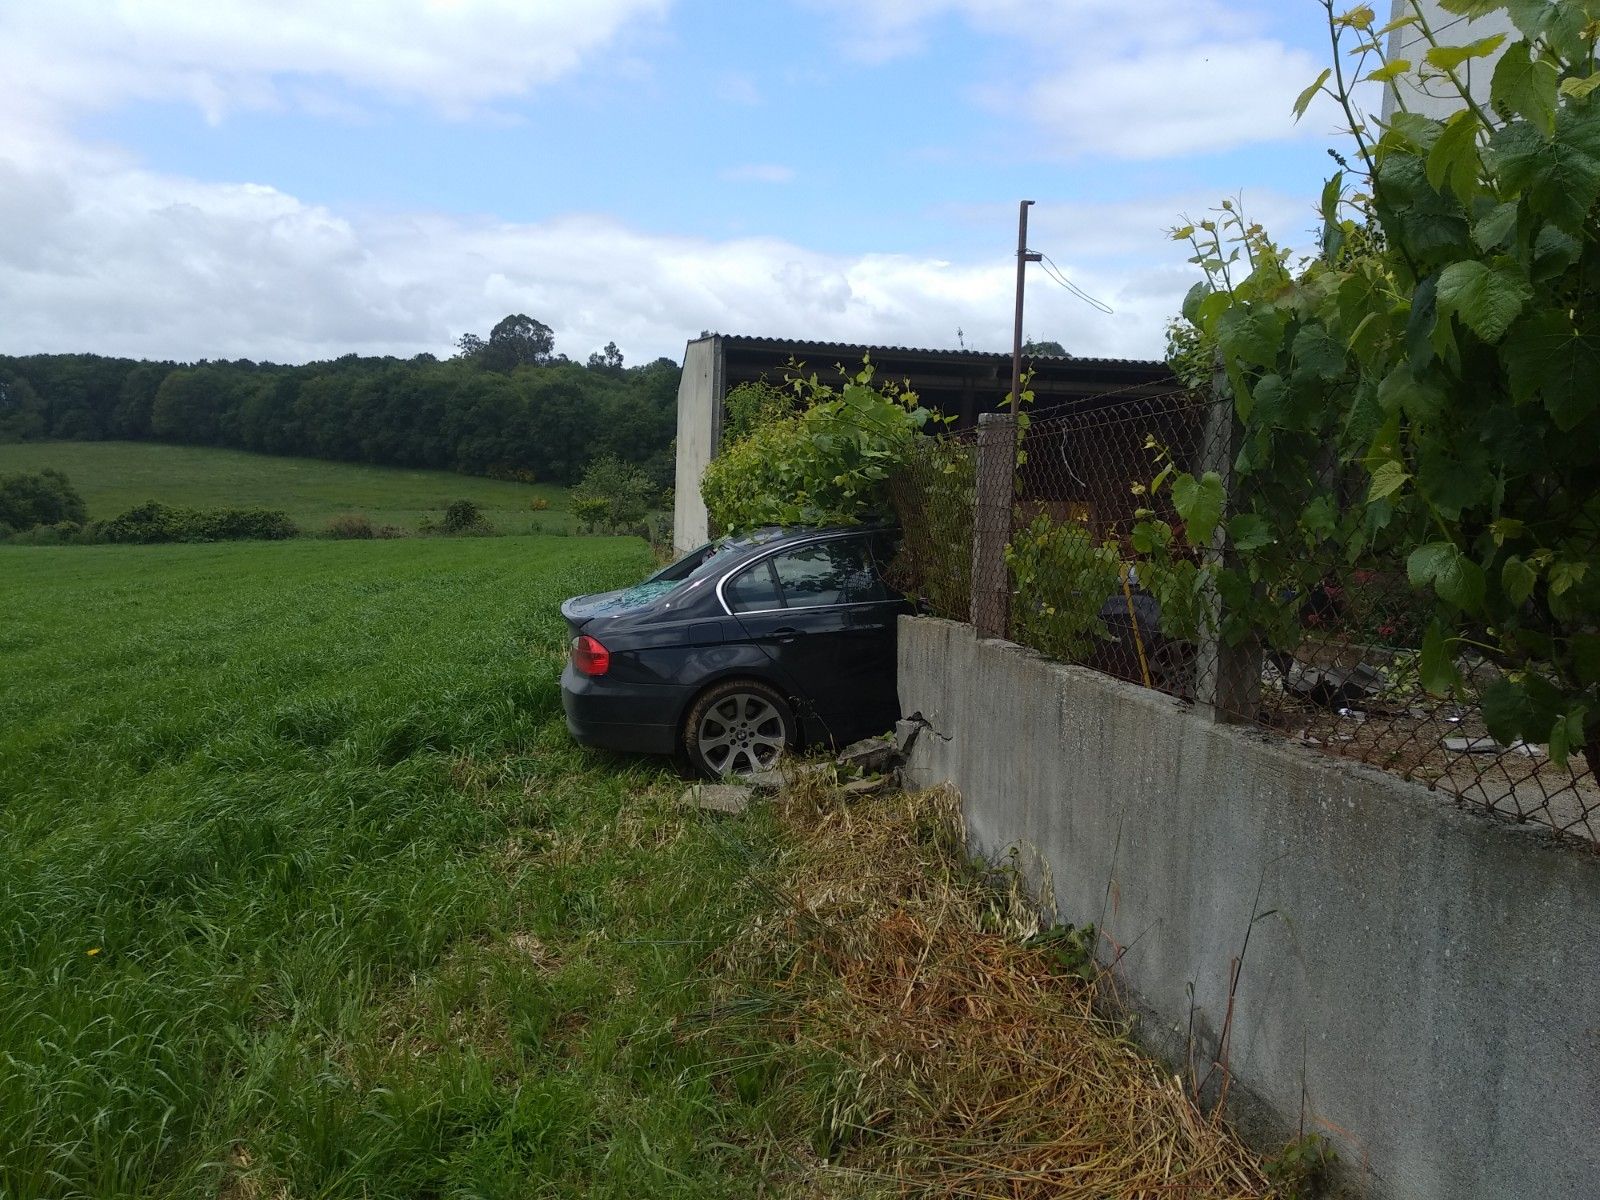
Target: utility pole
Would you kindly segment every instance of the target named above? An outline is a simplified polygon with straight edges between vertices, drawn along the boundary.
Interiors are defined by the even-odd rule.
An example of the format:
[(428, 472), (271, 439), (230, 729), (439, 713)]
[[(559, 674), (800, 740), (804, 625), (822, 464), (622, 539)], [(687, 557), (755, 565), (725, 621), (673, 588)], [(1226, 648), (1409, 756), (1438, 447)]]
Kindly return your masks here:
[(1014, 415), (1020, 410), (1021, 364), (1023, 333), (1025, 278), (1026, 263), (1041, 261), (1043, 255), (1027, 250), (1028, 209), (1035, 203), (1031, 200), (1020, 201), (1017, 258), (1012, 384), (1011, 389), (1011, 410)]

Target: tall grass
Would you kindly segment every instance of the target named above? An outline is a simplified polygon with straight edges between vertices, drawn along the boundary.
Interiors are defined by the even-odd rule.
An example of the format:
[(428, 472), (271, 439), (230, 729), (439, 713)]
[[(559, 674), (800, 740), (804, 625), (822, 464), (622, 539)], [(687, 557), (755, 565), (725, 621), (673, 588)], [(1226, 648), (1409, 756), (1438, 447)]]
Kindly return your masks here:
[(648, 566), (642, 545), (622, 541), (499, 539), (490, 541), (0, 550), (0, 1144), (0, 1195), (343, 1195), (644, 1193), (738, 1194), (739, 1186), (695, 1136), (713, 1099), (705, 1088), (673, 1088), (660, 1032), (704, 952), (744, 901), (742, 854), (672, 809), (673, 781), (655, 762), (604, 759), (570, 746), (555, 683), (566, 638), (554, 605), (565, 595), (624, 582)]
[(944, 814), (912, 799), (850, 806), (804, 795), (729, 822), (677, 806), (681, 784), (658, 762), (591, 755), (568, 741), (555, 682), (566, 643), (558, 599), (638, 577), (649, 556), (631, 539), (508, 539), (0, 549), (0, 1197), (722, 1197), (896, 1194), (1259, 1195), (1253, 1162), (1092, 1011), (1082, 987), (1000, 930)]

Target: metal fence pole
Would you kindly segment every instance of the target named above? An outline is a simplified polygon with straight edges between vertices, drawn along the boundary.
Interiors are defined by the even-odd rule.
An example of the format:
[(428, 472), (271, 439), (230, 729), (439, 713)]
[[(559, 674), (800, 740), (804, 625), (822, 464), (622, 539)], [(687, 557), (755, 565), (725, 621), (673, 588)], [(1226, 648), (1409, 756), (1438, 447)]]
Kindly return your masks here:
[(979, 416), (977, 447), (974, 524), (972, 556), (971, 620), (980, 637), (1007, 637), (1010, 594), (1009, 575), (1005, 561), (1005, 546), (1009, 543), (1016, 457), (1016, 421), (1011, 414), (985, 413)]
[[(1221, 636), (1221, 626), (1227, 614), (1219, 591), (1213, 586), (1207, 589), (1205, 623), (1197, 648), (1195, 700), (1198, 708), (1215, 724), (1254, 723), (1260, 706), (1262, 657), (1260, 641), (1252, 634), (1236, 645), (1229, 645)], [(1205, 418), (1199, 472), (1214, 471), (1221, 478), (1227, 500), (1224, 515), (1232, 511), (1235, 485), (1233, 465), (1239, 451), (1242, 428), (1231, 401), (1215, 390)], [(1220, 523), (1207, 550), (1207, 560), (1227, 566), (1236, 565)]]

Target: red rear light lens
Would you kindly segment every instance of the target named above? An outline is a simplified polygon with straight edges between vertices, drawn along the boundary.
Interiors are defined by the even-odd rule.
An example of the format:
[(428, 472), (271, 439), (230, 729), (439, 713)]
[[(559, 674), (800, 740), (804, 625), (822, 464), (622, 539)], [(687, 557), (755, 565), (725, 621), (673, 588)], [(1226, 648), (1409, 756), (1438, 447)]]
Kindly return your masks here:
[(610, 652), (596, 639), (588, 635), (579, 635), (571, 642), (571, 660), (577, 672), (590, 677), (603, 675), (609, 670), (610, 660)]

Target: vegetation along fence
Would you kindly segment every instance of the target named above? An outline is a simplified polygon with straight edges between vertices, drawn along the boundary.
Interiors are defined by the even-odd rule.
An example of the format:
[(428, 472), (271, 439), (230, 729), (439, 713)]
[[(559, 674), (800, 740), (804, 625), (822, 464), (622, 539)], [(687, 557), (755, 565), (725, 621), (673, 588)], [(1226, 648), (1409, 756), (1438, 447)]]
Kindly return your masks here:
[(1492, 736), (1484, 703), (1507, 668), (1469, 646), (1453, 642), (1448, 687), (1428, 686), (1429, 596), (1409, 579), (1406, 547), (1330, 535), (1368, 485), (1332, 454), (1291, 483), (1280, 473), (1238, 471), (1252, 453), (1229, 400), (1179, 390), (1156, 398), (1106, 395), (1045, 419), (991, 413), (974, 431), (921, 439), (890, 483), (904, 538), (899, 581), (932, 614), (973, 623), (983, 635), (1007, 637), (1047, 655), (1193, 702), (1221, 721), (1255, 724), (1317, 749), (1390, 770), (1506, 819), (1537, 822), (1600, 847), (1600, 786), (1583, 753), (1551, 756), (1550, 748)]

